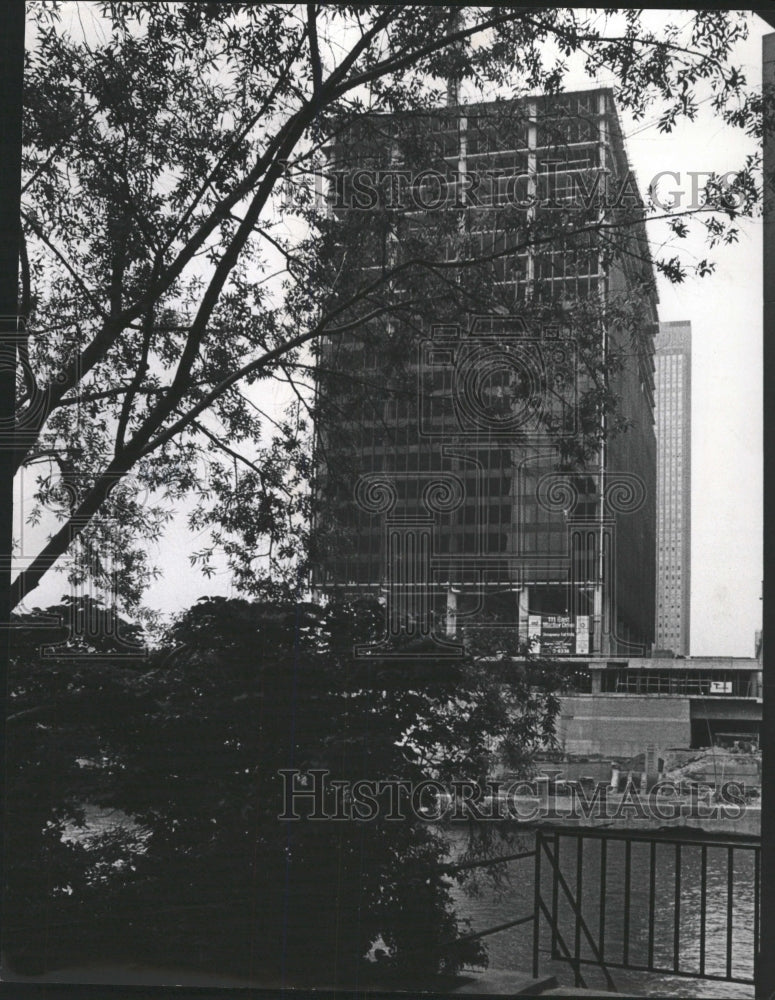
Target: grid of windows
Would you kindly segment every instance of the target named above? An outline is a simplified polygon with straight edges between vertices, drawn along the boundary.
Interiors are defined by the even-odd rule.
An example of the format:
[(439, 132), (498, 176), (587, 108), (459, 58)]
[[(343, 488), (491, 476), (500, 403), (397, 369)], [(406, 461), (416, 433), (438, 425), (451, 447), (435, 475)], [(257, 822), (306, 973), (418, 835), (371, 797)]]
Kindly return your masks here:
[(657, 648), (672, 650), (679, 655), (688, 655), (690, 623), (690, 526), (691, 421), (691, 325), (687, 322), (662, 323), (655, 345), (656, 387), (657, 480)]
[[(601, 176), (629, 174), (611, 93), (595, 91), (538, 101), (510, 102), (435, 112), (405, 120), (398, 116), (383, 116), (362, 134), (343, 138), (342, 147), (331, 152), (340, 165), (336, 197), (358, 194), (348, 187), (356, 167), (424, 167), (438, 176), (447, 172), (446, 202), (459, 206), (464, 171), (476, 180), (476, 205), (466, 204), (465, 224), (473, 255), (492, 255), (499, 310), (515, 314), (528, 293), (536, 300), (597, 296), (614, 280), (627, 281), (627, 274), (602, 270), (598, 243), (591, 234), (542, 250), (508, 252), (519, 231), (513, 207), (531, 193), (550, 210), (597, 191)], [(486, 582), (510, 584), (529, 582), (532, 602), (542, 600), (541, 587), (582, 580), (580, 595), (552, 610), (560, 613), (575, 601), (579, 615), (592, 612), (591, 587), (630, 581), (638, 596), (629, 629), (635, 643), (650, 643), (653, 636), (653, 605), (644, 598), (653, 591), (653, 565), (645, 584), (642, 563), (617, 550), (616, 575), (608, 569), (603, 580), (600, 529), (571, 538), (567, 511), (549, 511), (536, 501), (539, 477), (557, 470), (557, 455), (548, 448), (532, 449), (519, 440), (493, 442), (483, 435), (459, 434), (461, 415), (455, 408), (454, 365), (441, 363), (431, 370), (430, 384), (402, 396), (379, 385), (358, 411), (339, 421), (335, 440), (320, 442), (319, 454), (337, 451), (341, 466), (363, 473), (383, 473), (396, 481), (396, 516), (422, 513), (423, 488), (431, 474), (453, 473), (462, 482), (465, 500), (456, 510), (434, 514), (434, 555), (448, 556), (449, 580), (460, 580), (464, 570), (455, 567), (454, 556), (486, 555)], [(353, 484), (341, 482), (321, 465), (318, 487), (339, 496), (341, 523), (329, 529), (331, 558), (324, 559), (322, 582), (377, 586), (385, 579), (385, 519), (380, 513), (353, 512)], [(651, 336), (639, 348), (636, 393), (622, 398), (636, 399), (643, 440), (615, 463), (615, 471), (631, 471), (653, 479), (652, 388)], [(348, 372), (364, 371), (378, 383), (385, 378), (379, 359), (379, 329), (372, 342), (337, 347), (327, 366)], [(358, 227), (358, 253), (361, 267), (381, 267), (384, 255), (378, 236)], [(580, 498), (572, 515), (581, 523), (599, 518), (600, 499), (592, 488)], [(428, 224), (428, 213), (398, 213), (406, 236)], [(508, 409), (510, 385), (492, 376), (485, 388), (491, 399), (501, 396)], [(421, 410), (429, 389), (439, 406), (430, 417)], [(653, 520), (639, 530), (653, 556)], [(558, 400), (560, 379), (541, 398)], [(447, 246), (440, 223), (440, 246)], [(645, 396), (637, 392), (638, 377)]]
[(756, 697), (759, 685), (749, 671), (709, 670), (682, 670), (678, 668), (667, 670), (641, 669), (609, 669), (603, 672), (602, 687), (603, 692), (639, 694), (660, 694), (696, 696)]

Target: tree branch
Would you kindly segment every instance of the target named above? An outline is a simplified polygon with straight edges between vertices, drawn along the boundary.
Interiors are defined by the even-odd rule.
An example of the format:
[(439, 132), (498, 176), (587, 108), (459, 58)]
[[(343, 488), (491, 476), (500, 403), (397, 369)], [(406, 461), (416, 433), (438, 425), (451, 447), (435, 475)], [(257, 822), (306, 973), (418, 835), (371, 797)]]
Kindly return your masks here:
[[(239, 461), (258, 474), (262, 489), (265, 489), (264, 474), (263, 470), (245, 456), (228, 446), (216, 435), (210, 431), (198, 420), (193, 420), (192, 425), (208, 438), (213, 444), (236, 461)], [(282, 483), (278, 483), (279, 488), (288, 496), (292, 496), (292, 492), (282, 485)]]
[(144, 378), (149, 369), (148, 359), (153, 330), (154, 310), (149, 306), (144, 325), (141, 357), (134, 377), (128, 388), (123, 403), (116, 432), (114, 454), (118, 454), (123, 446), (125, 433), (134, 399), (140, 389)]
[[(179, 276), (201, 246), (230, 211), (264, 174), (264, 179), (252, 203), (254, 211), (248, 213), (235, 238), (224, 251), (221, 262), (229, 261), (225, 270), (220, 266), (211, 282), (199, 312), (200, 318), (210, 314), (218, 297), (211, 294), (217, 286), (222, 286), (272, 189), (282, 169), (282, 160), (291, 150), (314, 117), (314, 109), (308, 102), (280, 128), (254, 166), (229, 195), (225, 196), (191, 236), (175, 259), (136, 302), (114, 317), (108, 316), (93, 299), (92, 295), (64, 258), (52, 247), (104, 319), (103, 326), (91, 342), (65, 369), (61, 379), (46, 386), (44, 403), (37, 410), (37, 426), (39, 430), (64, 396), (107, 352), (125, 327), (140, 316), (157, 301)], [(185, 352), (185, 361), (178, 370), (182, 373), (190, 365), (196, 350)], [(28, 220), (36, 235), (49, 245), (45, 236), (32, 220)], [(191, 335), (188, 344), (192, 346), (203, 331)], [(19, 454), (17, 468), (23, 464), (24, 454)], [(174, 398), (168, 411), (175, 407)]]
[(269, 109), (287, 75), (294, 60), (301, 50), (306, 36), (303, 32), (296, 46), (283, 73), (278, 75), (276, 81), (262, 105), (256, 113), (250, 117), (247, 123), (230, 144), (208, 174), (199, 190), (186, 210), (161, 251), (161, 257), (168, 251), (177, 235), (188, 221), (216, 176), (228, 157)]
[(514, 9), (505, 14), (493, 17), (477, 23), (470, 27), (449, 33), (421, 47), (398, 56), (391, 56), (359, 75), (351, 78), (337, 87), (334, 93), (337, 97), (357, 87), (389, 74), (408, 67), (427, 56), (497, 25), (517, 19), (520, 15)]
[(322, 66), (320, 56), (318, 41), (316, 20), (317, 16), (316, 4), (311, 2), (306, 4), (307, 16), (307, 28), (310, 44), (310, 57), (313, 85), (313, 100), (317, 101), (320, 96), (322, 88)]
[(18, 355), (28, 401), (32, 403), (36, 398), (39, 391), (36, 378), (31, 366), (29, 354), (29, 337), (27, 325), (31, 309), (31, 279), (27, 243), (22, 226), (20, 230), (20, 270), (22, 289), (20, 308), (20, 324), (23, 330), (18, 337), (17, 342)]
[(63, 254), (49, 239), (39, 226), (33, 216), (23, 210), (22, 217), (34, 233), (52, 252), (66, 269), (84, 295), (90, 302), (96, 311), (103, 319), (107, 319), (108, 315), (99, 302), (95, 294), (89, 289)]

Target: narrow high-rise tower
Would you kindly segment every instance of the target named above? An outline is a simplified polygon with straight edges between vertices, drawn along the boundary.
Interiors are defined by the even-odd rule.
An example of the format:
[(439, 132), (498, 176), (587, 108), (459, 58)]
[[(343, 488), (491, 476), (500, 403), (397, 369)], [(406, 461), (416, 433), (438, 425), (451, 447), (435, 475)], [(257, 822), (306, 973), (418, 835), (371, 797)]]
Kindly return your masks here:
[(677, 655), (689, 656), (690, 630), (691, 523), (691, 326), (688, 321), (660, 322), (655, 355), (657, 463), (657, 556), (656, 645), (659, 649), (671, 650)]

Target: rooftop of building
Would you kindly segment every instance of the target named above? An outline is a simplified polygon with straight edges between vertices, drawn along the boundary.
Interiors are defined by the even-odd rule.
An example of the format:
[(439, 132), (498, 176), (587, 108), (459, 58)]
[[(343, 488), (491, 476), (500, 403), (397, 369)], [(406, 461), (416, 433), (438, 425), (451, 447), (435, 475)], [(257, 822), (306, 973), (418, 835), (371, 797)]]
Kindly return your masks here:
[(658, 330), (655, 336), (655, 348), (658, 353), (669, 353), (673, 351), (679, 351), (687, 354), (691, 352), (692, 336), (692, 325), (690, 320), (682, 320), (678, 321), (660, 321)]
[(670, 670), (759, 670), (759, 662), (756, 657), (713, 656), (665, 657), (620, 657), (612, 656), (589, 661), (590, 667), (604, 668), (610, 667), (634, 669)]

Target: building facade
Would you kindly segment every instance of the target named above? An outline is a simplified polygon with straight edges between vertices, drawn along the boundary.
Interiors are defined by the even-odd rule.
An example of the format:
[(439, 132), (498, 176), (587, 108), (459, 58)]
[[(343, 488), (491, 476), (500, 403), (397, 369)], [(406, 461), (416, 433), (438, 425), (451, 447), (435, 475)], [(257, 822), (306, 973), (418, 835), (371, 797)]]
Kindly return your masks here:
[(681, 321), (661, 323), (655, 346), (657, 465), (657, 582), (656, 605), (656, 648), (684, 656), (689, 656), (690, 634), (691, 529), (691, 323)]
[(755, 657), (615, 658), (578, 662), (578, 673), (585, 675), (586, 683), (578, 683), (574, 694), (563, 697), (557, 733), (560, 745), (567, 754), (634, 755), (643, 751), (650, 742), (664, 748), (698, 748), (716, 745), (732, 745), (736, 740), (758, 745), (761, 733), (762, 707), (762, 665)]
[[(431, 225), (449, 260), (465, 243), (465, 253), (488, 259), (476, 309), (442, 308), (404, 342), (411, 358), (396, 391), (389, 392), (385, 346), (407, 332), (399, 316), (323, 347), (321, 369), (369, 379), (369, 393), (346, 411), (342, 382), (319, 389), (320, 399), (338, 402), (339, 422), (319, 430), (318, 491), (331, 500), (317, 522), (325, 541), (313, 580), (316, 591), (379, 595), (388, 604), (388, 632), (413, 631), (450, 640), (461, 627), (510, 627), (515, 641), (532, 640), (542, 652), (564, 655), (644, 654), (654, 642), (656, 455), (654, 420), (653, 341), (657, 326), (655, 284), (642, 225), (635, 217), (621, 219), (623, 193), (635, 190), (611, 90), (600, 89), (541, 98), (443, 109), (419, 117), (381, 116), (364, 135), (350, 136), (331, 151), (335, 180), (332, 212), (366, 272), (399, 260), (403, 247), (416, 247)], [(601, 212), (622, 221), (631, 252), (613, 254), (594, 231)], [(366, 220), (378, 216), (386, 190), (394, 207), (401, 198), (406, 211), (392, 213), (380, 232)], [(618, 398), (619, 433), (600, 408), (602, 395)], [(576, 213), (578, 234), (569, 239), (564, 220)], [(525, 241), (524, 234), (541, 228), (550, 235)], [(354, 201), (361, 214), (352, 227)], [(346, 483), (347, 466), (358, 474)]]

